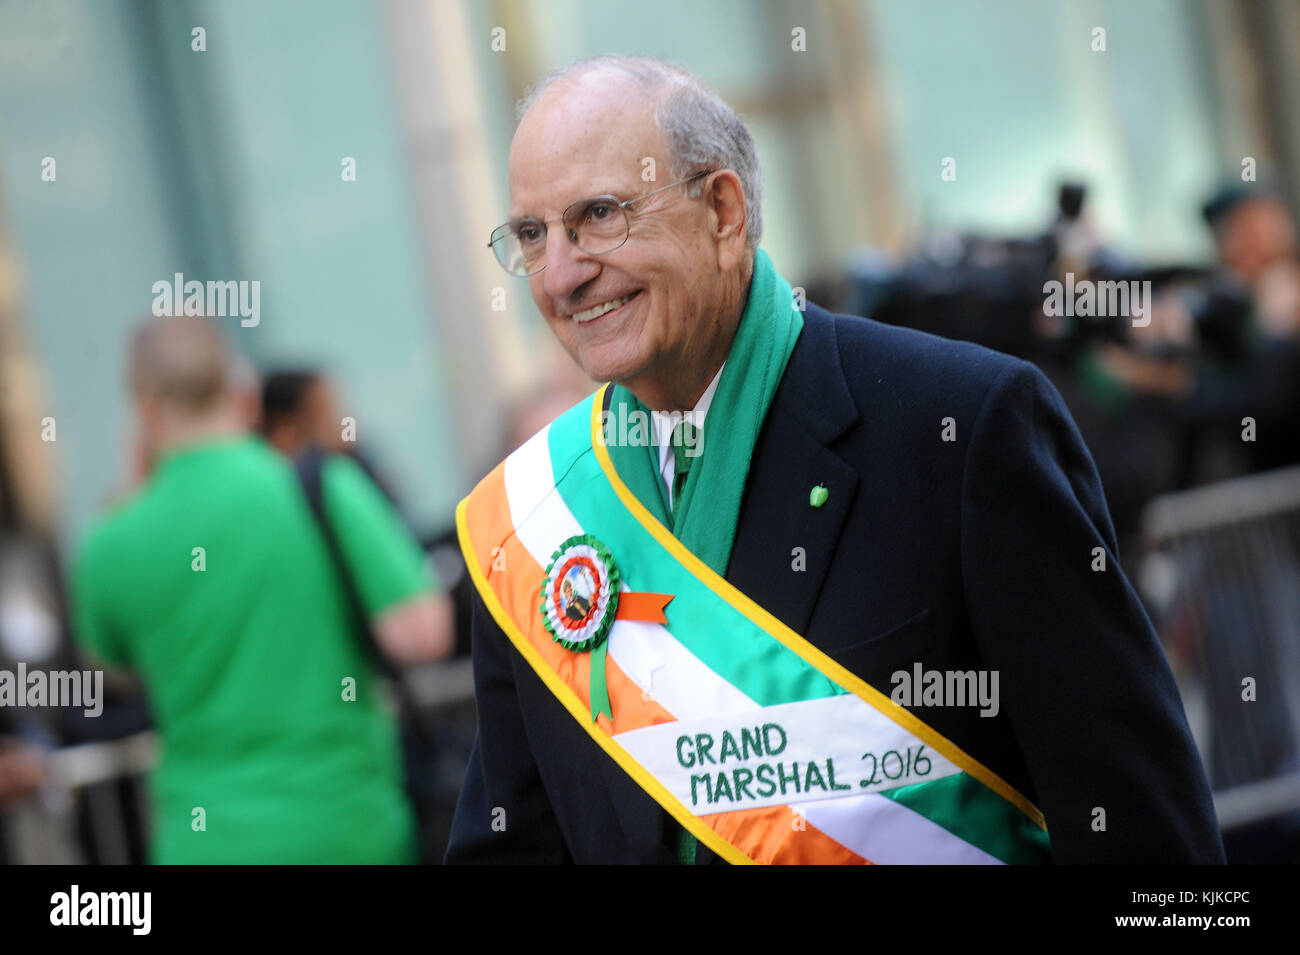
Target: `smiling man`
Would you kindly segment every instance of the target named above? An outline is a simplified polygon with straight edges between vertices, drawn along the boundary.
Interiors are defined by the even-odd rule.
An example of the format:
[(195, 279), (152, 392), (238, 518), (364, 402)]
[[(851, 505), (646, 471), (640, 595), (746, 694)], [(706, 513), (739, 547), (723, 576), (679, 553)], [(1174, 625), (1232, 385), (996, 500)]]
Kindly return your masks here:
[[(760, 169), (751, 136), (734, 111), (687, 73), (651, 58), (603, 57), (575, 63), (544, 79), (525, 100), (510, 156), (510, 220), (492, 233), (491, 246), (505, 270), (530, 282), (534, 302), (561, 344), (590, 377), (610, 383), (542, 430), (485, 478), (457, 510), (461, 540), (477, 591), (473, 638), (479, 729), (446, 856), (449, 862), (1219, 862), (1223, 854), (1209, 794), (1171, 676), (1149, 622), (1116, 561), (1114, 534), (1093, 464), (1057, 394), (1032, 365), (977, 347), (796, 305), (790, 287), (761, 248)], [(983, 674), (1000, 692), (996, 706), (944, 697), (944, 673)], [(889, 699), (893, 674), (922, 666), (941, 678), (900, 704)], [(574, 571), (592, 583), (590, 603), (575, 616), (564, 589)], [(603, 427), (638, 416), (653, 423), (647, 430)]]

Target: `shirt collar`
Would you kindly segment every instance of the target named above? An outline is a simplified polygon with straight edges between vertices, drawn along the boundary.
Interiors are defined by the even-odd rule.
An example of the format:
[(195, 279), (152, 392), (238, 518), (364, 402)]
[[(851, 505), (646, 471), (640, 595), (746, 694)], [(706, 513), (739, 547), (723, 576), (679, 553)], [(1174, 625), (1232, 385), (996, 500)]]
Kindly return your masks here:
[(661, 470), (665, 463), (665, 458), (671, 455), (671, 441), (673, 430), (683, 419), (688, 421), (697, 429), (702, 429), (708, 411), (710, 407), (726, 362), (722, 365), (692, 410), (684, 413), (651, 411), (656, 443), (659, 448)]

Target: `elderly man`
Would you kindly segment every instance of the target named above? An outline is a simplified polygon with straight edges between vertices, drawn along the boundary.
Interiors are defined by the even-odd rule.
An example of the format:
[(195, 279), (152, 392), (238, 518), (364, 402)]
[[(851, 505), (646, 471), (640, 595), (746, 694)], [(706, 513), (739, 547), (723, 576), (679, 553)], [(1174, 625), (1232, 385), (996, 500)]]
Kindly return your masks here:
[[(731, 109), (687, 73), (652, 59), (602, 56), (552, 74), (525, 101), (509, 159), (511, 218), (491, 238), (503, 267), (530, 282), (535, 304), (563, 346), (592, 378), (611, 383), (557, 419), (488, 475), (458, 509), (460, 536), (478, 592), (473, 640), (480, 725), (447, 853), (448, 862), (1219, 862), (1223, 854), (1206, 782), (1161, 650), (1137, 598), (1116, 563), (1114, 536), (1094, 466), (1057, 394), (1031, 365), (981, 348), (797, 305), (760, 243), (759, 166), (750, 134)], [(579, 621), (563, 614), (562, 583), (575, 566), (593, 579), (592, 609)]]

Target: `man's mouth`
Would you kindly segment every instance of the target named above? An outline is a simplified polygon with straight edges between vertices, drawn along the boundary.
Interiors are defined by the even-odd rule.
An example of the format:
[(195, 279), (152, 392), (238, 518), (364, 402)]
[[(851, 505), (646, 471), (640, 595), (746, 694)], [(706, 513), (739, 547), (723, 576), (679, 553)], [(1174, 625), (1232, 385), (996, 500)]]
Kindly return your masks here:
[(574, 321), (580, 323), (586, 323), (622, 307), (639, 293), (639, 291), (622, 297), (604, 302), (582, 311), (575, 313), (571, 316)]

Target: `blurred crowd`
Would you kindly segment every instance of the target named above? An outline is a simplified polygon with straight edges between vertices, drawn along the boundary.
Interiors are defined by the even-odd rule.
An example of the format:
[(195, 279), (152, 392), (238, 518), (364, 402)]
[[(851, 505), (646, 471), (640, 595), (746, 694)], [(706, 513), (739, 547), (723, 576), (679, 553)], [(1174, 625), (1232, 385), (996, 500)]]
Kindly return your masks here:
[[(134, 861), (436, 861), (449, 810), (445, 779), (464, 767), (445, 764), (447, 734), (431, 726), (406, 688), (405, 669), (448, 659), (458, 652), (452, 586), (439, 575), (338, 406), (332, 382), (317, 369), (272, 369), (263, 378), (230, 346), (217, 324), (195, 317), (146, 319), (131, 342), (127, 376), (135, 429), (119, 486), (79, 548), (71, 577), (72, 632), (85, 661), (112, 674), (102, 717), (50, 727), (22, 710), (0, 709), (0, 780), (0, 810), (39, 792), (51, 775), (45, 756), (54, 746), (116, 739), (151, 728), (158, 734), (162, 758), (149, 788), (151, 819), (134, 818), (129, 810), (140, 801), (127, 795), (120, 825)], [(98, 861), (90, 828), (106, 821), (76, 819), (89, 859)], [(206, 832), (208, 813), (218, 834), (209, 840), (191, 834)]]
[[(809, 297), (839, 310), (985, 345), (1038, 364), (1062, 393), (1099, 468), (1123, 552), (1139, 552), (1140, 517), (1145, 504), (1159, 494), (1300, 462), (1300, 260), (1294, 220), (1280, 196), (1243, 185), (1227, 185), (1206, 201), (1201, 211), (1217, 252), (1213, 263), (1139, 263), (1126, 258), (1107, 244), (1087, 215), (1085, 186), (1071, 183), (1060, 186), (1057, 217), (1041, 234), (1023, 239), (992, 239), (977, 235), (937, 234), (901, 265), (864, 252), (848, 268), (809, 284)], [(1152, 298), (1147, 315), (1069, 316), (1050, 306), (1045, 286), (1054, 280), (1070, 288), (1088, 282), (1149, 282)]]

